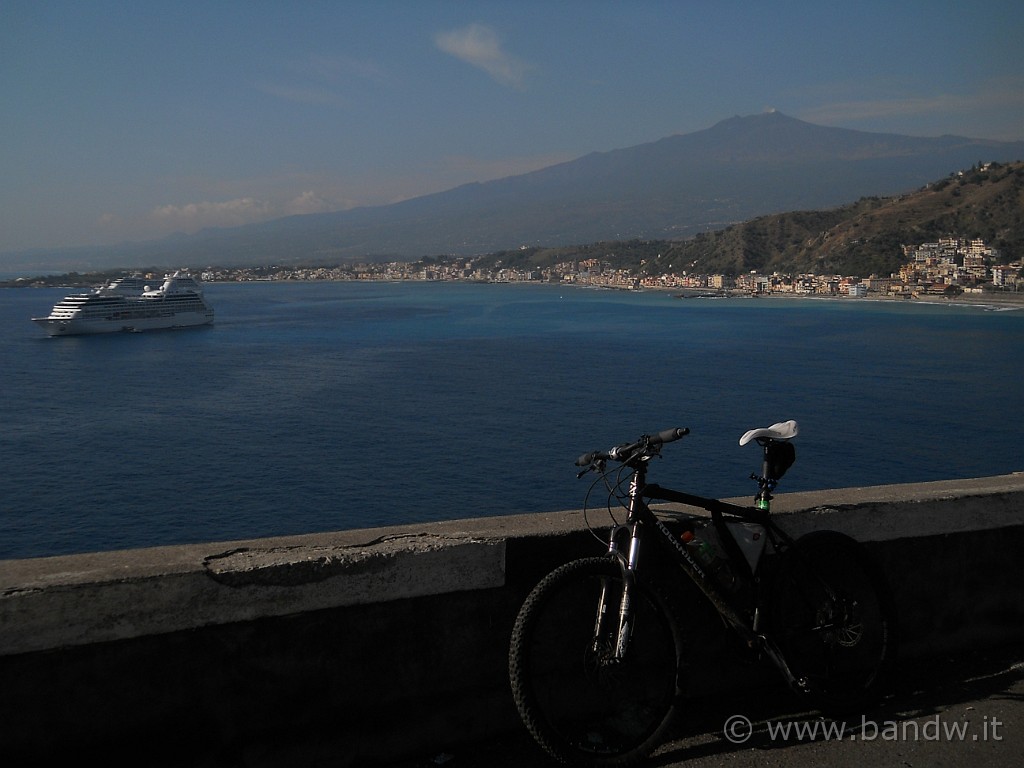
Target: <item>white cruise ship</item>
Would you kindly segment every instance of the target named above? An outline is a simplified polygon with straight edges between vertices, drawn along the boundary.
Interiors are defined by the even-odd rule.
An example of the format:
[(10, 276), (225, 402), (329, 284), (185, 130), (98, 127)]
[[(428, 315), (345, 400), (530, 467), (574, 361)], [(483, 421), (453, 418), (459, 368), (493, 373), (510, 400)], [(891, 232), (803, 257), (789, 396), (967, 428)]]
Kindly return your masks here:
[(212, 324), (215, 313), (204, 297), (200, 283), (189, 274), (180, 271), (166, 277), (160, 288), (152, 288), (136, 278), (123, 278), (90, 293), (69, 295), (55, 305), (47, 317), (32, 318), (32, 321), (43, 327), (49, 336), (92, 334), (123, 331), (135, 332), (147, 330), (181, 328)]

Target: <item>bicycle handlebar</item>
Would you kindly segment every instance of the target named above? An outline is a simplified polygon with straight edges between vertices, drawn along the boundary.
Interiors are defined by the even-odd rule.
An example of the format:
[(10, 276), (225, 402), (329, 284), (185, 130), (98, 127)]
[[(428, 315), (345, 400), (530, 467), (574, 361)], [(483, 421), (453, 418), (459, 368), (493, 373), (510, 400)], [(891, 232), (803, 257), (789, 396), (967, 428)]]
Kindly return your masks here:
[(614, 447), (606, 451), (595, 451), (583, 454), (576, 460), (575, 464), (582, 467), (590, 465), (597, 460), (627, 461), (639, 448), (654, 448), (666, 443), (676, 441), (689, 434), (689, 428), (670, 428), (662, 431), (652, 436), (644, 435), (637, 442)]

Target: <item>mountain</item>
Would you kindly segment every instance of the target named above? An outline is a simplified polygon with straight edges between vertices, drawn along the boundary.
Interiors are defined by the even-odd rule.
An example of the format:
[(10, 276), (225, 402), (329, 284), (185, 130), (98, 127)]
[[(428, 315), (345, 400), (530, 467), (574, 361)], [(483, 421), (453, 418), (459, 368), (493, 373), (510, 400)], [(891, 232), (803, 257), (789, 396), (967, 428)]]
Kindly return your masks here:
[(540, 269), (571, 261), (597, 259), (618, 268), (646, 274), (689, 273), (737, 275), (748, 272), (796, 274), (890, 275), (906, 261), (901, 245), (933, 242), (943, 237), (979, 238), (999, 251), (1002, 264), (1024, 258), (1024, 162), (978, 166), (949, 175), (912, 192), (891, 197), (866, 196), (853, 203), (829, 209), (796, 211), (762, 216), (712, 232), (706, 232), (682, 241), (642, 240), (591, 243), (577, 246), (519, 249), (491, 254), (476, 263), (480, 267), (502, 266), (521, 269)]
[(981, 162), (1024, 160), (1024, 142), (999, 142), (953, 136), (922, 138), (817, 126), (774, 111), (759, 115), (726, 119), (708, 129), (624, 149), (596, 153), (520, 176), (467, 185), (391, 205), (289, 217), (249, 226), (201, 231), (195, 234), (103, 249), (75, 249), (74, 257), (91, 267), (182, 264), (217, 265), (406, 259), (441, 254), (470, 255), (520, 247), (632, 239), (682, 239), (768, 214), (797, 210), (817, 210), (845, 204), (866, 196), (888, 196), (910, 190)]
[(713, 233), (704, 234), (684, 244), (679, 256), (686, 264), (688, 255), (731, 275), (747, 271), (887, 276), (905, 262), (901, 245), (931, 242), (949, 236), (983, 240), (1001, 253), (1001, 263), (1024, 259), (1024, 163), (992, 164), (958, 172), (909, 194), (889, 198), (867, 197), (849, 205), (823, 211), (805, 211), (762, 217)]
[(690, 253), (733, 273), (749, 270), (854, 274), (865, 276), (872, 274), (888, 275), (905, 262), (901, 246), (933, 242), (948, 237), (979, 239), (1000, 252), (1002, 264), (1024, 257), (1024, 163), (972, 168), (937, 181), (909, 194), (887, 199), (872, 197), (838, 209), (798, 212), (762, 217), (702, 236), (687, 245)]

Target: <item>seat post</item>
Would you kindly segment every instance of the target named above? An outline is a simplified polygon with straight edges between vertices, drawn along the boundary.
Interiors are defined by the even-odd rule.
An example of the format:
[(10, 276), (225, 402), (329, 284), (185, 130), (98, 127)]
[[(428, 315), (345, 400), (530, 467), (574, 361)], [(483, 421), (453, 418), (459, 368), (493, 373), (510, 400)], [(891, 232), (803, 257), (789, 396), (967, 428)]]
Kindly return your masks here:
[(758, 479), (759, 485), (759, 490), (755, 498), (755, 508), (766, 512), (770, 511), (770, 504), (772, 497), (771, 492), (777, 484), (776, 479), (771, 477), (770, 466), (770, 451), (772, 443), (772, 438), (758, 438), (757, 442), (763, 447), (763, 458), (761, 475)]

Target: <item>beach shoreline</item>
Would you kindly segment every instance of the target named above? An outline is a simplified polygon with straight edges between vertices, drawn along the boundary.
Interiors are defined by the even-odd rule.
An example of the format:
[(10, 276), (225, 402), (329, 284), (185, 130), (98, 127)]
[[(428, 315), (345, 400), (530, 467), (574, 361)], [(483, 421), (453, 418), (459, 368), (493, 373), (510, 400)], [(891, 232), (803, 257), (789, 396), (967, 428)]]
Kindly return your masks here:
[(787, 292), (777, 292), (757, 294), (750, 294), (735, 292), (727, 292), (712, 297), (707, 290), (693, 289), (674, 289), (666, 288), (657, 290), (664, 290), (672, 293), (679, 298), (691, 299), (698, 298), (743, 298), (777, 300), (788, 299), (820, 301), (867, 302), (881, 302), (913, 305), (918, 304), (941, 306), (968, 306), (995, 307), (1006, 310), (1013, 309), (1024, 309), (1024, 293), (1004, 293), (964, 294), (954, 297), (947, 297), (938, 295), (926, 296), (901, 297), (872, 294), (865, 296), (806, 294)]

